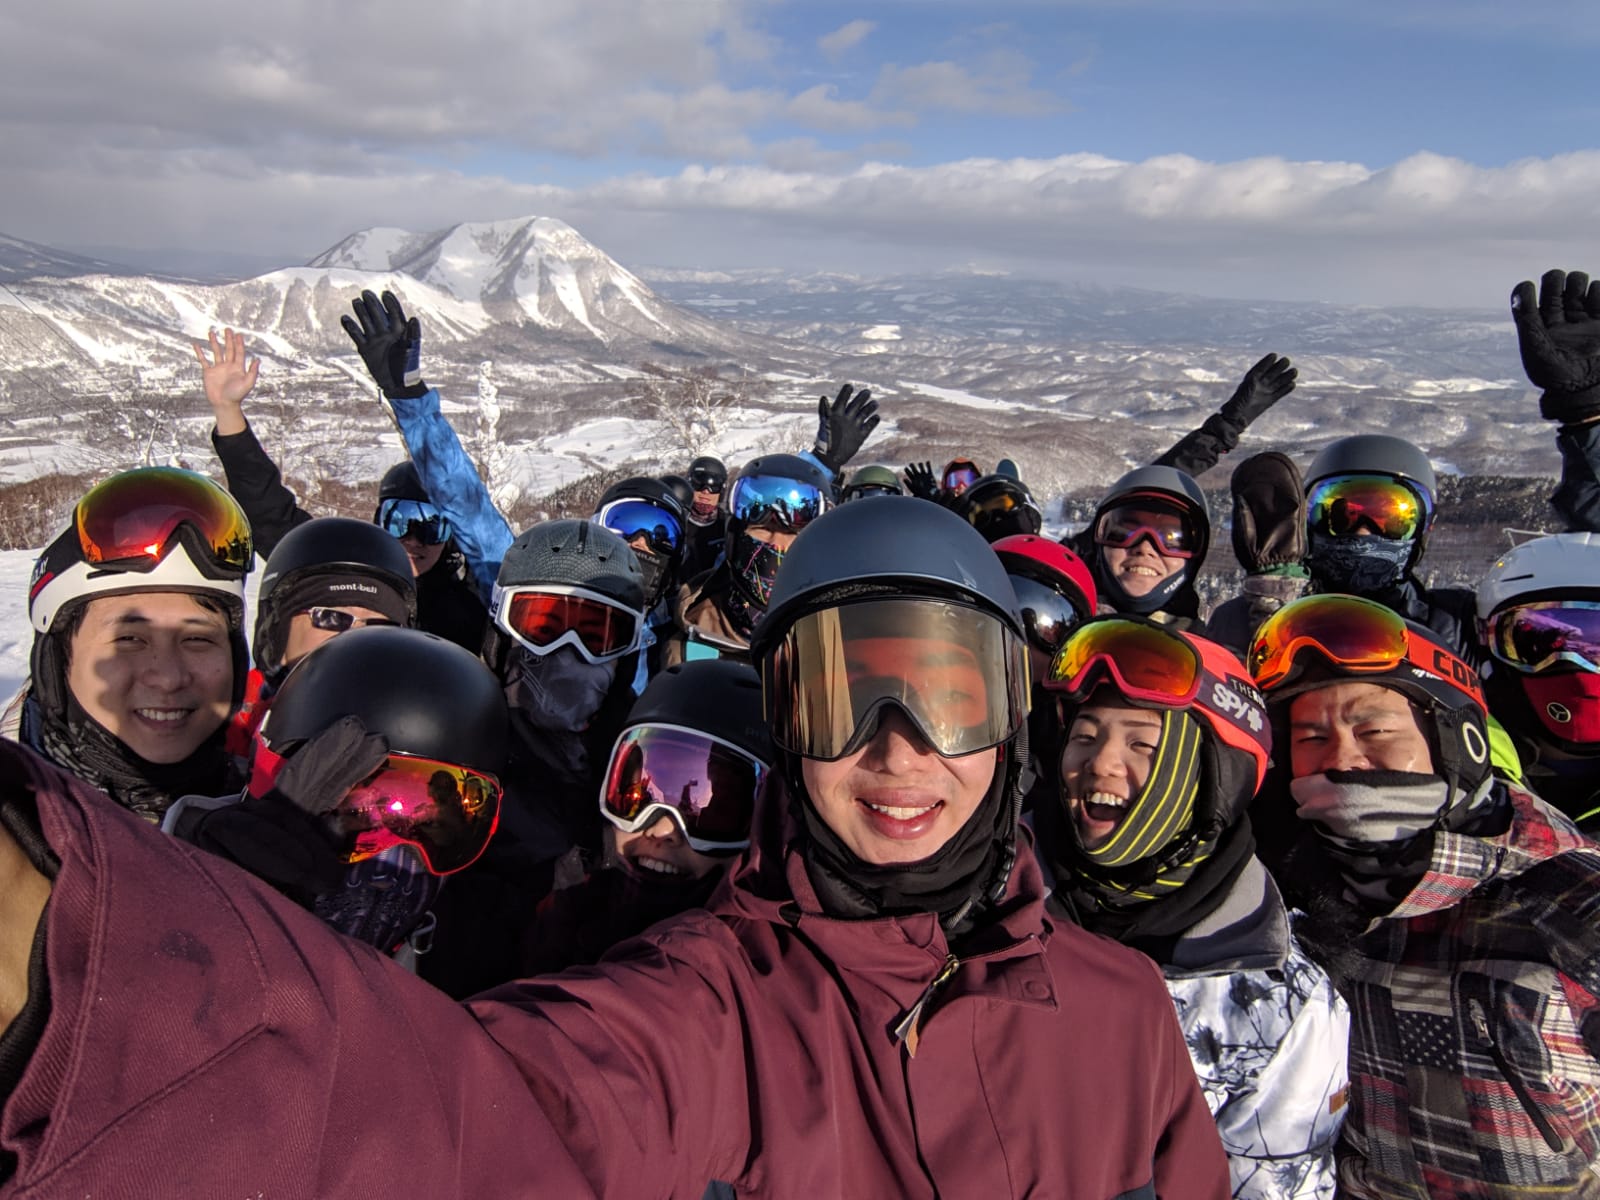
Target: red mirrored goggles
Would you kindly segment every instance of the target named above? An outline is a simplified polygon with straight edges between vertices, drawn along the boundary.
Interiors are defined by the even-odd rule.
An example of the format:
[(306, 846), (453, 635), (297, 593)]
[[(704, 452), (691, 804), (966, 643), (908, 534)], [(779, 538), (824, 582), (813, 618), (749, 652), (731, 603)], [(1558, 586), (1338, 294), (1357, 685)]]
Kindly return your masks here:
[(1053, 661), (1045, 685), (1048, 690), (1064, 692), (1071, 700), (1084, 701), (1100, 684), (1108, 682), (1130, 701), (1175, 708), (1186, 707), (1197, 698), (1205, 672), (1200, 654), (1190, 642), (1155, 625), (1118, 618), (1106, 618), (1087, 622), (1070, 635)]
[(1449, 652), (1411, 629), (1400, 615), (1379, 604), (1355, 596), (1330, 594), (1304, 597), (1285, 606), (1262, 624), (1251, 643), (1247, 666), (1263, 692), (1292, 682), (1310, 654), (1350, 674), (1385, 672), (1403, 666), (1444, 679), (1471, 696), (1481, 706), (1487, 708), (1476, 673)]
[(558, 585), (500, 588), (497, 584), (493, 598), (493, 620), (496, 625), (534, 655), (543, 656), (570, 644), (590, 663), (607, 662), (639, 648), (644, 614), (611, 598), (581, 588)]
[(766, 786), (770, 766), (735, 745), (701, 731), (662, 723), (629, 727), (619, 738), (613, 750), (601, 794), (601, 813), (618, 829), (628, 834), (647, 829), (665, 815), (674, 821), (692, 849), (702, 853), (727, 853), (747, 847), (755, 804)]
[(1187, 516), (1157, 499), (1114, 506), (1101, 515), (1095, 529), (1095, 540), (1098, 544), (1114, 548), (1130, 548), (1143, 538), (1152, 540), (1160, 553), (1168, 557), (1188, 559), (1195, 554), (1198, 543), (1192, 522)]
[(832, 761), (857, 751), (874, 735), (883, 709), (892, 706), (904, 714), (922, 737), (941, 757), (957, 757), (999, 745), (1014, 735), (1026, 718), (1030, 702), (1027, 653), (1025, 641), (995, 615), (953, 602), (926, 598), (874, 598), (806, 614), (796, 621), (762, 663), (765, 710), (778, 746), (807, 758)]
[(217, 578), (237, 578), (249, 570), (253, 554), (250, 527), (242, 509), (227, 492), (205, 476), (174, 468), (154, 467), (124, 472), (93, 487), (78, 503), (74, 511), (74, 525), (85, 561), (93, 565), (117, 570), (152, 571), (182, 534), (197, 566), (216, 573)]
[[(482, 855), (498, 825), (503, 792), (497, 777), (443, 761), (391, 753), (378, 771), (349, 791), (323, 818), (334, 835), (340, 856), (350, 864), (374, 857), (398, 845), (415, 847), (430, 872), (443, 877), (468, 867)], [(257, 741), (248, 794), (259, 797), (268, 794), (286, 759)]]

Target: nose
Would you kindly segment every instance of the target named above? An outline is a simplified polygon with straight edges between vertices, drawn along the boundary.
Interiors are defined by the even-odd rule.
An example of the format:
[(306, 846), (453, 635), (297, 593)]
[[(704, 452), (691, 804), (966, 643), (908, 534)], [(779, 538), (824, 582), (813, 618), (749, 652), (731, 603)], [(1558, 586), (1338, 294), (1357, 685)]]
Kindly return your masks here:
[(168, 692), (177, 691), (189, 683), (191, 674), (188, 664), (181, 653), (175, 649), (155, 649), (148, 653), (141, 674), (143, 682), (150, 687)]
[(1363, 747), (1351, 731), (1346, 729), (1331, 730), (1328, 739), (1322, 750), (1318, 765), (1318, 774), (1330, 771), (1361, 770), (1371, 769), (1372, 765)]
[(868, 744), (864, 762), (887, 774), (899, 774), (912, 769), (917, 760), (935, 752), (908, 717), (897, 708), (888, 708), (880, 714), (877, 728)]
[(679, 836), (678, 827), (671, 817), (663, 814), (643, 831), (645, 837), (658, 841), (671, 841)]
[(1094, 746), (1090, 755), (1085, 764), (1085, 769), (1092, 777), (1103, 778), (1117, 778), (1126, 774), (1126, 764), (1121, 754), (1114, 751), (1110, 739), (1102, 737)]

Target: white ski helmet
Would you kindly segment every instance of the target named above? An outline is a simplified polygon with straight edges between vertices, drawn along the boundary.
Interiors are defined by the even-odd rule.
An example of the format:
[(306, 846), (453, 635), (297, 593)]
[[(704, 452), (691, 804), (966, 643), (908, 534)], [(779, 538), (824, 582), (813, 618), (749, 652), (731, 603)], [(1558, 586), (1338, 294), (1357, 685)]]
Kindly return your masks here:
[(1495, 612), (1520, 604), (1563, 598), (1583, 598), (1600, 599), (1600, 533), (1568, 532), (1536, 538), (1514, 547), (1499, 558), (1481, 580), (1476, 593), (1476, 613), (1481, 634)]

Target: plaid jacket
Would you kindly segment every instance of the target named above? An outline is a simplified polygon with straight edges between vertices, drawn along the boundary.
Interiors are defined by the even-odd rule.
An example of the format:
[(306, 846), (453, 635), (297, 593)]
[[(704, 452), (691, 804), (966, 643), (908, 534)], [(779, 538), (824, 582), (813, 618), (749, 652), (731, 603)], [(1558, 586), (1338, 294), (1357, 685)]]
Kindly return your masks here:
[(1391, 914), (1374, 922), (1358, 943), (1359, 959), (1347, 988), (1352, 1020), (1350, 1056), (1351, 1102), (1339, 1149), (1341, 1194), (1356, 1197), (1463, 1197), (1600, 1196), (1600, 931), (1600, 846), (1582, 837), (1567, 818), (1527, 793), (1510, 789), (1514, 817), (1506, 833), (1491, 839), (1439, 833), (1428, 874)]

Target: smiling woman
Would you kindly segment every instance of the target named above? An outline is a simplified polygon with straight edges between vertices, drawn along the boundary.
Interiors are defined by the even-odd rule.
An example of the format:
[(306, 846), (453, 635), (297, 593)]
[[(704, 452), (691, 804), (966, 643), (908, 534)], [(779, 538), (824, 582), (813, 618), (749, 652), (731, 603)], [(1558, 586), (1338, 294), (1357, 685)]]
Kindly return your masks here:
[(94, 488), (76, 505), (70, 526), (39, 556), (28, 606), (36, 635), (19, 739), (153, 821), (185, 793), (219, 795), (229, 787), (229, 761), (222, 744), (223, 726), (241, 697), (247, 652), (242, 630), (244, 580), (252, 554), (248, 522), (230, 496), (207, 478), (186, 471), (154, 468), (121, 473)]

